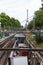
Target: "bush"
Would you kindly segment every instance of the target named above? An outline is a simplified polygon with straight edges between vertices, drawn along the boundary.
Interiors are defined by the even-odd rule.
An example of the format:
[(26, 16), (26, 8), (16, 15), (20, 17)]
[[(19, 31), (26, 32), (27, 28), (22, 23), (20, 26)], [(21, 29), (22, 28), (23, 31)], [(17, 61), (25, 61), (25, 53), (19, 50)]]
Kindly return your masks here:
[(41, 36), (41, 42), (43, 42), (43, 36)]
[(37, 43), (38, 43), (42, 42), (42, 38), (40, 33), (36, 33), (35, 39)]
[(5, 36), (9, 36), (9, 33), (5, 32), (4, 33)]
[(1, 31), (0, 33), (0, 38), (4, 37), (3, 36), (3, 33)]

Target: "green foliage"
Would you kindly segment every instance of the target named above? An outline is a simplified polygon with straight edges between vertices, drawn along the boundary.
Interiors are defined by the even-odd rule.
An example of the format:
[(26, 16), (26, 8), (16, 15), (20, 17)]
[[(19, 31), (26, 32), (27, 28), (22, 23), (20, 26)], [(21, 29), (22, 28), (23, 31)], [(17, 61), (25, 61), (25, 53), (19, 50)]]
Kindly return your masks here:
[(35, 23), (36, 27), (37, 29), (37, 27), (41, 28), (43, 26), (42, 22), (43, 24), (43, 11), (41, 10), (37, 11), (35, 13), (36, 17), (35, 15), (35, 21), (36, 25)]
[(5, 32), (2, 34), (5, 36), (9, 36), (9, 33)]
[(36, 42), (39, 43), (41, 42), (41, 37), (40, 33), (37, 33), (35, 37)]
[(43, 42), (43, 35), (42, 37), (40, 32), (39, 32), (37, 33), (36, 34), (35, 39), (37, 43), (39, 43)]
[(19, 20), (16, 19), (12, 17), (10, 17), (4, 13), (1, 13), (0, 16), (0, 20), (2, 29), (6, 28), (6, 29), (10, 28), (14, 28), (15, 27), (17, 28), (20, 27), (18, 28), (22, 27), (19, 21)]
[(32, 23), (29, 23), (27, 27), (28, 29), (32, 29), (33, 27), (33, 20), (29, 21)]
[(0, 38), (4, 37), (3, 36), (3, 33), (1, 31), (0, 33)]
[(6, 37), (4, 36), (9, 36), (9, 33), (7, 32), (0, 32), (0, 38), (3, 38), (3, 36)]
[(34, 15), (35, 13), (33, 20), (32, 19), (28, 25), (28, 28), (31, 29), (33, 28), (33, 23), (35, 20), (35, 26), (36, 30), (38, 28), (36, 27), (43, 28), (43, 3), (42, 6), (39, 10), (35, 11)]
[(43, 36), (41, 36), (41, 42), (43, 42)]

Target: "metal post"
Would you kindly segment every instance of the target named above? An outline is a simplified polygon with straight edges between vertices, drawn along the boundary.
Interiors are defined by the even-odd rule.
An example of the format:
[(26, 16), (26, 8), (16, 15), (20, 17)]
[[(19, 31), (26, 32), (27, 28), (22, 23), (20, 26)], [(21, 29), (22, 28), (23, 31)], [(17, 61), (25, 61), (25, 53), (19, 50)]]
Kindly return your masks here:
[(28, 8), (27, 10), (27, 15), (26, 26), (26, 30), (27, 32), (27, 28), (28, 16)]
[(1, 29), (1, 21), (0, 23), (0, 31)]
[(0, 31), (1, 29), (1, 16), (0, 18)]
[(35, 30), (35, 20), (34, 18), (33, 25), (33, 30)]

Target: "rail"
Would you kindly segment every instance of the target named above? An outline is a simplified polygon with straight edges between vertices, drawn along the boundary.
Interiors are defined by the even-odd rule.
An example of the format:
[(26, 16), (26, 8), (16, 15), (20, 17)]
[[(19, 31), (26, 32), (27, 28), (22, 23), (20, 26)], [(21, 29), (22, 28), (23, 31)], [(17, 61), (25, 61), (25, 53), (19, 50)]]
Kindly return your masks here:
[(10, 39), (14, 37), (14, 35), (10, 35), (12, 36), (5, 37), (5, 39), (4, 40), (0, 42), (0, 47), (4, 46), (6, 42)]
[[(2, 40), (1, 40), (0, 44), (0, 48), (12, 48), (13, 45), (15, 41), (14, 35), (10, 35), (12, 36), (9, 36), (5, 38)], [(7, 54), (10, 54), (10, 51), (1, 51), (0, 49), (0, 64), (2, 65), (6, 65), (5, 62), (6, 60), (7, 62), (7, 56), (8, 58)], [(4, 59), (4, 60), (3, 61), (3, 59)]]
[[(38, 53), (42, 51), (43, 53), (43, 49), (37, 49), (37, 48), (30, 40), (26, 40), (31, 47), (32, 48), (36, 50), (37, 50), (36, 53), (39, 58), (43, 60), (43, 57), (39, 54), (41, 53)], [(38, 52), (37, 53), (37, 51), (38, 51)]]
[(20, 50), (32, 51), (43, 51), (43, 49), (34, 49), (26, 47), (27, 48), (0, 48), (0, 51), (13, 51), (17, 50), (22, 51)]

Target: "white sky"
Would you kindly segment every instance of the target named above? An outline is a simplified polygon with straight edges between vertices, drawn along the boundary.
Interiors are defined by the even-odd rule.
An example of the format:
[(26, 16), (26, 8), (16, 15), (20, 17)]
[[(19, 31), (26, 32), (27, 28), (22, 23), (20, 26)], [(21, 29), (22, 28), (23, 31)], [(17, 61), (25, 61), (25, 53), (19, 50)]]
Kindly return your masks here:
[(41, 0), (0, 0), (0, 13), (3, 12), (4, 12), (11, 17), (13, 17), (17, 19), (21, 22), (23, 23), (20, 24), (24, 25), (25, 23), (26, 22), (22, 22), (22, 21), (26, 19), (27, 13), (27, 8), (28, 10), (28, 15), (29, 17), (33, 15), (35, 11), (39, 9), (41, 6)]

